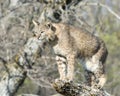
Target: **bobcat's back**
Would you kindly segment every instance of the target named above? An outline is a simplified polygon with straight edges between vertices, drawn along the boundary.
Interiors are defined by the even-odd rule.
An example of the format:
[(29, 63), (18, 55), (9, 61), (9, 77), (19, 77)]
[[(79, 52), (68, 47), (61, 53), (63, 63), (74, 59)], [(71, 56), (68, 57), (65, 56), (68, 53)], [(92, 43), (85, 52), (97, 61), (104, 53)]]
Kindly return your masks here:
[[(79, 52), (77, 52), (81, 54), (81, 55), (86, 57), (87, 56), (91, 56), (95, 54), (99, 49), (100, 47), (100, 43), (101, 39), (100, 39), (89, 32), (88, 32), (85, 30), (81, 28), (77, 28), (69, 25), (70, 26), (65, 26), (70, 28), (68, 31), (70, 36), (68, 37), (73, 40), (70, 40), (73, 42), (70, 42), (74, 44), (72, 44), (75, 49), (77, 50), (78, 48)], [(61, 32), (64, 34), (63, 32), (65, 31)], [(63, 42), (66, 43), (68, 42)], [(66, 27), (65, 29), (67, 29)]]

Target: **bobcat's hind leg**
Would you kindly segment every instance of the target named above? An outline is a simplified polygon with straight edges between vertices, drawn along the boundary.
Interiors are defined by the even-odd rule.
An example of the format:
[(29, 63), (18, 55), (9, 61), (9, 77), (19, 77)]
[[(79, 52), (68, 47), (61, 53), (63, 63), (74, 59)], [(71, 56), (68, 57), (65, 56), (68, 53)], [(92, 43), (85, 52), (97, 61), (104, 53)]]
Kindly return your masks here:
[(86, 69), (88, 73), (91, 72), (92, 74), (93, 75), (90, 74), (89, 73), (87, 77), (90, 78), (88, 80), (90, 81), (88, 81), (90, 86), (96, 88), (102, 88), (104, 85), (106, 81), (104, 69), (104, 64), (102, 64), (102, 62), (98, 59), (96, 59), (93, 55), (93, 57), (86, 60), (85, 69)]
[(86, 82), (85, 83), (89, 86), (90, 86), (94, 85), (95, 79), (95, 77), (93, 73), (87, 70), (85, 70), (85, 76)]
[(56, 56), (57, 66), (58, 66), (58, 70), (60, 77), (59, 79), (62, 80), (64, 80), (65, 82), (66, 78), (66, 74), (67, 70), (66, 65), (66, 59), (65, 58), (60, 56)]
[(97, 84), (97, 88), (102, 88), (104, 85), (106, 81), (106, 78), (104, 70), (104, 66), (100, 61), (99, 63), (99, 69), (94, 72), (94, 73), (96, 80)]

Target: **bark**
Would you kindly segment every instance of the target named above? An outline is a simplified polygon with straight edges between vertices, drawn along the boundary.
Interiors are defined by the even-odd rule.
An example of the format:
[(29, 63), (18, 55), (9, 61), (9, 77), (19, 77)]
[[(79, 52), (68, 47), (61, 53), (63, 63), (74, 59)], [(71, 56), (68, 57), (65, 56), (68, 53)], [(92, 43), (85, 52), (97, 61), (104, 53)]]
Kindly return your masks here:
[(105, 91), (106, 90), (100, 89), (95, 89), (88, 86), (84, 84), (77, 84), (73, 82), (66, 82), (59, 80), (58, 80), (54, 82), (53, 85), (53, 86), (56, 90), (56, 91), (64, 96), (112, 96)]
[(33, 62), (34, 62), (35, 55), (38, 51), (39, 49), (40, 51), (39, 45), (40, 47), (40, 43), (38, 46), (38, 40), (37, 40), (33, 37), (29, 39), (28, 40), (24, 47), (23, 47), (22, 51), (20, 50), (13, 58), (13, 60), (9, 61), (13, 63), (9, 63), (3, 62), (3, 64), (5, 68), (5, 69), (6, 70), (2, 71), (1, 76), (2, 77), (0, 83), (0, 96), (13, 96), (19, 88), (25, 79), (27, 75), (25, 74), (27, 73), (26, 68), (27, 68), (31, 67)]
[(19, 88), (19, 87), (23, 82), (26, 76), (26, 72), (18, 65), (16, 63), (12, 63), (10, 64), (6, 64), (5, 67), (6, 70), (0, 74), (4, 75), (3, 76), (1, 79), (0, 84), (0, 96), (13, 96)]

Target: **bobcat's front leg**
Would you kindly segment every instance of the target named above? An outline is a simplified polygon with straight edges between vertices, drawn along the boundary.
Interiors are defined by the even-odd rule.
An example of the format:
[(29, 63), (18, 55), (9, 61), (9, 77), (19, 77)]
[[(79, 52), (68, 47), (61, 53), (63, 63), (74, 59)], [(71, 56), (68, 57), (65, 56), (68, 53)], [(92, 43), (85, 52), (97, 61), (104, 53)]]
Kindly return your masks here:
[(66, 59), (65, 58), (60, 56), (56, 56), (56, 58), (58, 69), (60, 76), (60, 80), (66, 80)]
[(74, 55), (68, 55), (67, 58), (67, 78), (69, 81), (73, 81), (74, 73), (74, 69), (75, 57)]

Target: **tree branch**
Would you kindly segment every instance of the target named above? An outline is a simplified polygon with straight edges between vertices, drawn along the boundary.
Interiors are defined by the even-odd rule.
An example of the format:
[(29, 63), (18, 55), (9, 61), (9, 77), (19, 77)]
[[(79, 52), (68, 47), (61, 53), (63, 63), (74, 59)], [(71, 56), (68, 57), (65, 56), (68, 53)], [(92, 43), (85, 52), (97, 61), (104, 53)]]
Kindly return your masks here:
[(0, 96), (13, 96), (15, 93), (19, 88), (19, 87), (23, 82), (26, 76), (26, 72), (17, 64), (16, 63), (12, 63), (10, 64), (6, 64), (5, 66), (7, 71), (5, 71), (1, 73), (3, 76), (1, 80), (0, 81)]
[(120, 16), (111, 9), (106, 5), (105, 5), (101, 3), (93, 3), (85, 2), (81, 2), (80, 4), (80, 8), (82, 6), (100, 6), (105, 8), (106, 9), (118, 19), (120, 20)]
[[(38, 46), (38, 42), (41, 43), (33, 37), (29, 39), (26, 44), (23, 48), (21, 52), (21, 49), (16, 56), (12, 58), (15, 59), (10, 61), (13, 63), (7, 63), (3, 60), (5, 59), (0, 58), (2, 62), (7, 64), (4, 64), (4, 66), (6, 70), (1, 73), (2, 79), (0, 79), (0, 96), (13, 96), (19, 88), (21, 84), (22, 84), (26, 77), (26, 72), (27, 74), (26, 67), (32, 66), (31, 65), (34, 61), (33, 56), (34, 58), (34, 54), (38, 52), (38, 51), (40, 44)], [(26, 57), (25, 55), (26, 53)], [(34, 47), (31, 47), (32, 46)]]
[(53, 87), (55, 88), (57, 92), (65, 96), (112, 96), (105, 91), (101, 89), (102, 90), (98, 89), (95, 89), (88, 86), (84, 84), (77, 84), (73, 82), (66, 82), (59, 80), (58, 80), (53, 83)]

